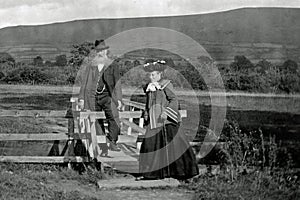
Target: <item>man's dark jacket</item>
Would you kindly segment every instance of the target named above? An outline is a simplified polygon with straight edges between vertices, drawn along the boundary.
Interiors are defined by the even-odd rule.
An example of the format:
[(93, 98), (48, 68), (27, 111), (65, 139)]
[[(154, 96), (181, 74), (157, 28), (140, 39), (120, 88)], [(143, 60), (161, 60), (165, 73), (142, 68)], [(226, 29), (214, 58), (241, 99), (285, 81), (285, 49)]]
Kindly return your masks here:
[(91, 62), (87, 62), (85, 61), (83, 65), (87, 69), (84, 69), (82, 74), (81, 77), (81, 85), (79, 95), (79, 99), (83, 99), (84, 101), (84, 108), (90, 110), (94, 111), (95, 109), (95, 97), (97, 85), (100, 76), (103, 75), (103, 79), (106, 87), (110, 96), (115, 104), (118, 105), (117, 101), (119, 100), (122, 101), (122, 96), (120, 78), (119, 66), (114, 62), (107, 64), (105, 64), (100, 74), (97, 66), (93, 66), (92, 67)]

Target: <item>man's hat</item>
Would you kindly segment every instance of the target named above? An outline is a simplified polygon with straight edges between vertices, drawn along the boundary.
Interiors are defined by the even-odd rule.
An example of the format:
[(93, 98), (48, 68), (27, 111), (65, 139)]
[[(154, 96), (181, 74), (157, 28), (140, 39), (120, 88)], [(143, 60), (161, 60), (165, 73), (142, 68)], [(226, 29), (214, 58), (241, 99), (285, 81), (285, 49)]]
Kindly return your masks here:
[(100, 40), (96, 40), (94, 44), (94, 48), (92, 49), (95, 49), (97, 51), (101, 51), (109, 48), (110, 47), (106, 45), (104, 40), (102, 39)]

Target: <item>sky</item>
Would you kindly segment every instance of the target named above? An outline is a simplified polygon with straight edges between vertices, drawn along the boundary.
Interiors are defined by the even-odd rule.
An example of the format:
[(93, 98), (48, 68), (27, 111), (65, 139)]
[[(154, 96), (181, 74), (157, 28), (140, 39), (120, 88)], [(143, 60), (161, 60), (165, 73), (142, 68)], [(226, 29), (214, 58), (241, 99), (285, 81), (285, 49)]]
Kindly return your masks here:
[(300, 0), (156, 0), (158, 1), (152, 0), (0, 0), (0, 28), (19, 25), (30, 25), (47, 24), (57, 22), (62, 22), (83, 19), (108, 18), (127, 18), (136, 17), (159, 16), (167, 16), (182, 15), (206, 13), (217, 12), (240, 8), (247, 7), (293, 7), (300, 8)]

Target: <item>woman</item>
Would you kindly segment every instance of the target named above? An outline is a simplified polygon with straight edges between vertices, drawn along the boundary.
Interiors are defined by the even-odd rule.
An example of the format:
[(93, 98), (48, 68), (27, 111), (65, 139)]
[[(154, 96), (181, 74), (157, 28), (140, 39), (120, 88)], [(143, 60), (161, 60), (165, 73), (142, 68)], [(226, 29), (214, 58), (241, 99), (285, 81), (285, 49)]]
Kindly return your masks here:
[(178, 108), (178, 100), (174, 92), (172, 84), (170, 80), (162, 79), (162, 74), (166, 67), (166, 62), (162, 60), (159, 60), (154, 62), (149, 62), (144, 65), (144, 70), (149, 73), (150, 83), (147, 84), (144, 89), (147, 99), (144, 115), (146, 126), (146, 133), (141, 146), (139, 165), (140, 172), (144, 179), (161, 179), (170, 177), (178, 179), (187, 179), (197, 175), (199, 171), (193, 151), (189, 145), (185, 135), (179, 131), (181, 119)]

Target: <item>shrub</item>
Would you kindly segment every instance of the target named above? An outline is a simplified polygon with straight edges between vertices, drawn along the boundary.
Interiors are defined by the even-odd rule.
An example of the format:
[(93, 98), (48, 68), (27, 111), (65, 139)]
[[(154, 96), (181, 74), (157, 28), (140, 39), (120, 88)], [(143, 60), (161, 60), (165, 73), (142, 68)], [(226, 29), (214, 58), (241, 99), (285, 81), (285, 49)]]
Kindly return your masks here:
[(4, 78), (4, 81), (8, 83), (20, 83), (39, 84), (43, 84), (48, 83), (48, 82), (50, 78), (49, 74), (42, 73), (40, 69), (32, 67), (21, 67), (23, 68), (19, 68), (12, 71)]
[(43, 64), (43, 60), (41, 56), (38, 56), (34, 58), (33, 61), (33, 65), (36, 66), (42, 66)]
[(240, 72), (241, 71), (248, 71), (250, 68), (250, 70), (254, 68), (254, 66), (251, 61), (244, 56), (243, 55), (239, 55), (234, 57), (234, 62), (230, 64), (230, 68), (231, 68), (236, 71)]
[(89, 42), (84, 42), (86, 43), (78, 44), (73, 45), (71, 52), (71, 55), (69, 63), (74, 66), (77, 67), (79, 67), (82, 63), (85, 57), (88, 56), (91, 50), (94, 45), (93, 43)]
[(4, 52), (0, 52), (0, 63), (8, 63), (15, 64), (15, 59), (8, 53)]
[(67, 58), (66, 55), (59, 55), (57, 56), (56, 56), (55, 60), (56, 60), (55, 64), (58, 66), (66, 66), (68, 61), (67, 62)]
[(0, 80), (4, 78), (5, 76), (6, 75), (2, 72), (0, 72)]
[(280, 68), (284, 73), (297, 73), (298, 65), (295, 61), (292, 60), (288, 60), (284, 62)]
[(69, 75), (69, 76), (66, 81), (67, 81), (68, 84), (74, 84), (75, 82), (75, 76), (73, 75)]

